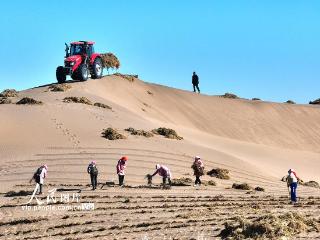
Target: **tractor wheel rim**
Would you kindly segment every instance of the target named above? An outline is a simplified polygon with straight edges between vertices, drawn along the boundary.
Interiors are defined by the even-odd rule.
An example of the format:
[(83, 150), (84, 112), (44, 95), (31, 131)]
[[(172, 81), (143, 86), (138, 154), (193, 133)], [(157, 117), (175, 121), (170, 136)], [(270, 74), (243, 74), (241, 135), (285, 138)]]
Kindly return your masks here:
[(96, 70), (97, 75), (99, 76), (101, 74), (102, 68), (100, 64), (96, 64), (95, 68)]

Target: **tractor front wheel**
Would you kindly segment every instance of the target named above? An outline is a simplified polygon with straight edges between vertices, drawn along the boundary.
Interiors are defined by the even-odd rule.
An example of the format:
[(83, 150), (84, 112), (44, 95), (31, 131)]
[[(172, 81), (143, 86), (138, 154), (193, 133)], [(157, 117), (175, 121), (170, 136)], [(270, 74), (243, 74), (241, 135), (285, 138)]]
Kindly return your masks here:
[(78, 72), (79, 70), (78, 74), (79, 72), (79, 80), (82, 81), (86, 81), (88, 79), (89, 75), (89, 70), (87, 66), (85, 64), (81, 64), (79, 67)]
[(92, 78), (94, 79), (98, 79), (102, 77), (103, 73), (103, 66), (102, 62), (100, 58), (96, 58), (93, 63), (92, 68)]
[(58, 68), (57, 66), (56, 73), (56, 78), (59, 84), (62, 83), (64, 83), (66, 80), (66, 75), (64, 69), (64, 67), (63, 66), (59, 66)]

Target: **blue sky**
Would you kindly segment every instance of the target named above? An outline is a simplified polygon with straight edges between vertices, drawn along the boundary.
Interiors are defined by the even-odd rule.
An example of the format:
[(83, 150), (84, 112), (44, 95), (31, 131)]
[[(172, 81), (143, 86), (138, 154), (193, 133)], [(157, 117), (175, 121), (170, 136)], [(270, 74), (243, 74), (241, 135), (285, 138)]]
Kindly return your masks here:
[(281, 102), (291, 99), (302, 104), (320, 97), (320, 26), (320, 1), (238, 0), (216, 1), (212, 0), (158, 1), (139, 0), (129, 1), (120, 0), (114, 1), (105, 0), (85, 1), (80, 0), (56, 1), (25, 0), (0, 1), (0, 24), (1, 34), (0, 41), (2, 48), (0, 52), (0, 89), (15, 88), (19, 90), (55, 82), (55, 68), (63, 63), (64, 43), (79, 40), (92, 40), (96, 42), (96, 50), (102, 52), (112, 52), (117, 55), (121, 62), (120, 73), (138, 74), (142, 80), (184, 89), (191, 90), (191, 75), (194, 70), (198, 73), (200, 80), (200, 88), (204, 94), (216, 95), (231, 92), (246, 98), (258, 97), (264, 100)]

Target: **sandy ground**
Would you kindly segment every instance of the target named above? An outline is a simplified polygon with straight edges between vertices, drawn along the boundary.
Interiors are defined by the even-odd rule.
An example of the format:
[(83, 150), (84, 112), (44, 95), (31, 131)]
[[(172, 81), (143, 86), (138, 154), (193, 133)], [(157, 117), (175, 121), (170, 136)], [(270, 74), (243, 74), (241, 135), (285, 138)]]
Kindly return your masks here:
[[(87, 239), (93, 236), (99, 239), (216, 239), (226, 221), (232, 221), (237, 216), (251, 220), (266, 213), (299, 212), (309, 217), (319, 218), (320, 203), (320, 189), (299, 186), (300, 205), (295, 206), (289, 205), (287, 185), (280, 181), (289, 168), (295, 168), (304, 181), (312, 180), (320, 182), (320, 110), (319, 106), (285, 104), (239, 99), (226, 99), (215, 96), (207, 96), (138, 81), (130, 82), (117, 76), (108, 76), (103, 79), (69, 83), (72, 88), (65, 92), (52, 92), (45, 86), (22, 91), (17, 98), (12, 98), (13, 103), (25, 95), (42, 101), (44, 105), (34, 106), (8, 104), (0, 105), (0, 204), (0, 239)], [(79, 202), (69, 203), (73, 205), (91, 202), (95, 205), (95, 211), (74, 211), (42, 210), (36, 211), (23, 209), (30, 196), (4, 197), (7, 192), (32, 191), (33, 186), (28, 182), (36, 168), (45, 163), (50, 167), (44, 191), (58, 188), (57, 196), (64, 194), (76, 194), (81, 189)], [(202, 156), (207, 170), (218, 167), (230, 170), (230, 180), (222, 180), (205, 176), (204, 180), (215, 180), (218, 186), (197, 187), (174, 187), (169, 190), (136, 187), (147, 183), (143, 176), (153, 172), (156, 162), (169, 166), (174, 177), (193, 177), (190, 166), (195, 155)], [(131, 188), (108, 187), (92, 192), (86, 185), (89, 179), (85, 169), (90, 161), (96, 160), (99, 168), (99, 182), (116, 181), (115, 164), (123, 154), (129, 157), (126, 179), (126, 184)], [(129, 135), (124, 129), (130, 127), (147, 130), (161, 127), (174, 128), (184, 139), (180, 141), (157, 136), (150, 138)], [(86, 97), (93, 102), (99, 102), (111, 106), (112, 110), (76, 103), (66, 103), (62, 101), (65, 96)], [(113, 127), (129, 138), (123, 140), (110, 141), (101, 137), (102, 129)], [(265, 188), (265, 193), (251, 192), (231, 189), (232, 183), (244, 183)], [(320, 232), (304, 232), (298, 237), (313, 239), (320, 238)], [(64, 206), (69, 204), (59, 202), (53, 206)], [(161, 183), (159, 176), (154, 183)]]

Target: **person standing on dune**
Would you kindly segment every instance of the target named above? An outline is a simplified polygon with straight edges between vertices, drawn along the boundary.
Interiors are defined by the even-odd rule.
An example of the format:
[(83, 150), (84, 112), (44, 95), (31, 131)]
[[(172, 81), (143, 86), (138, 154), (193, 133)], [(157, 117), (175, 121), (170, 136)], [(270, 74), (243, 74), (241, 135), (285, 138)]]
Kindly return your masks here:
[(157, 164), (156, 165), (156, 171), (150, 176), (152, 177), (156, 175), (157, 174), (159, 174), (163, 179), (163, 187), (167, 186), (166, 185), (167, 179), (170, 187), (171, 185), (171, 173), (169, 168), (163, 165)]
[(297, 195), (296, 191), (298, 184), (299, 180), (300, 182), (301, 180), (297, 175), (294, 169), (289, 169), (288, 171), (287, 182), (288, 189), (290, 186), (290, 191), (291, 203), (297, 203)]
[(92, 161), (88, 166), (87, 171), (89, 175), (90, 173), (90, 177), (92, 188), (92, 190), (95, 190), (97, 186), (97, 182), (98, 170), (96, 165), (96, 161)]
[(192, 79), (193, 89), (195, 93), (197, 88), (198, 92), (199, 94), (200, 92), (200, 90), (198, 84), (199, 86), (199, 78), (197, 74), (195, 73), (197, 72), (193, 72)]
[(116, 168), (119, 180), (119, 186), (123, 186), (124, 185), (124, 181), (125, 173), (126, 163), (128, 159), (128, 157), (127, 156), (123, 156), (118, 162)]
[(196, 178), (195, 183), (195, 185), (193, 186), (201, 185), (201, 181), (200, 178), (203, 174), (204, 176), (204, 165), (200, 157), (198, 156), (197, 155), (194, 159), (194, 161), (192, 165), (193, 166), (191, 166), (194, 171), (194, 174)]

